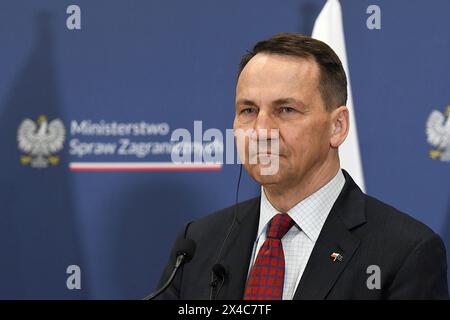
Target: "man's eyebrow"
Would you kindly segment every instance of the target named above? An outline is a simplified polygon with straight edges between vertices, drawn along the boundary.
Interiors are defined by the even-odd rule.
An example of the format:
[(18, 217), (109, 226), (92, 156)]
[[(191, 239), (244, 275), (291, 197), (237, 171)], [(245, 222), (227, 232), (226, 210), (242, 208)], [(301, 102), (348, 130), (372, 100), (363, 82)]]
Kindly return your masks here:
[(257, 106), (257, 104), (253, 101), (252, 100), (243, 98), (244, 99), (239, 99), (236, 101), (236, 105), (242, 105), (253, 106)]
[[(307, 105), (300, 100), (297, 99), (292, 97), (288, 97), (286, 98), (280, 98), (275, 100), (271, 102), (271, 105), (276, 106), (286, 104), (295, 104), (300, 106), (301, 107), (306, 107)], [(251, 106), (255, 106), (258, 107), (257, 103), (252, 100), (245, 98), (241, 98), (236, 101), (236, 106), (241, 105)]]
[(282, 98), (272, 101), (272, 105), (292, 104), (296, 104), (302, 106), (302, 107), (306, 107), (306, 104), (302, 102), (302, 101), (295, 98), (289, 97), (287, 98)]

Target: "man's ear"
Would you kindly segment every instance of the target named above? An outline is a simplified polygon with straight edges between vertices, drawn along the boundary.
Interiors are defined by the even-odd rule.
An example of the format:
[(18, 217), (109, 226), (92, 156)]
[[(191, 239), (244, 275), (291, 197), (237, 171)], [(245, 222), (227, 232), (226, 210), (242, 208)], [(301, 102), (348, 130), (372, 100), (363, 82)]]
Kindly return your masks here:
[(349, 112), (347, 106), (340, 106), (331, 112), (331, 130), (332, 128), (330, 139), (330, 143), (331, 147), (336, 148), (340, 146), (344, 141), (348, 135), (349, 127)]

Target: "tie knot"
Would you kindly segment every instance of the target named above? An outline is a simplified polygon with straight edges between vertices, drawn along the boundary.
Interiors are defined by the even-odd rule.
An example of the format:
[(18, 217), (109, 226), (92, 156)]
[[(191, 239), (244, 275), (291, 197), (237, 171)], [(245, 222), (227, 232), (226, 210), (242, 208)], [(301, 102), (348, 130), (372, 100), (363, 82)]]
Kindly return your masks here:
[(267, 238), (271, 238), (280, 239), (285, 235), (294, 224), (294, 220), (287, 214), (285, 213), (281, 213), (276, 215), (275, 215), (273, 219), (271, 220), (267, 233)]

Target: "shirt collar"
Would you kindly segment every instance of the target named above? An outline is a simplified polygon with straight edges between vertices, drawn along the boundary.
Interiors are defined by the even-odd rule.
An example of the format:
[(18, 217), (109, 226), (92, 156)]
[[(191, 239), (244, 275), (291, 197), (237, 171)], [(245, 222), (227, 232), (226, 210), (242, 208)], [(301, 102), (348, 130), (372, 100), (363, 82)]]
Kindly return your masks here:
[[(325, 185), (317, 191), (297, 204), (287, 212), (297, 225), (306, 235), (310, 239), (314, 242), (317, 240), (324, 223), (333, 205), (340, 193), (345, 183), (345, 178), (341, 170), (339, 169), (336, 175)], [(263, 187), (261, 187), (261, 196), (260, 217), (258, 231), (258, 239), (264, 231), (265, 232), (267, 225), (276, 214), (280, 213), (269, 201), (266, 196)]]

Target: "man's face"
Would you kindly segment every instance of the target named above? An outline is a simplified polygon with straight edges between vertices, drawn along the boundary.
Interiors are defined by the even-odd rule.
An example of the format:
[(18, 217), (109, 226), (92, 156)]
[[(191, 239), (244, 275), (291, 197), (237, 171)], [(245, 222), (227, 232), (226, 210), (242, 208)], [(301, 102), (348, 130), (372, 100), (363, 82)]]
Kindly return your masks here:
[(326, 110), (319, 91), (319, 67), (313, 60), (281, 55), (260, 53), (253, 57), (242, 71), (237, 82), (236, 95), (236, 112), (234, 122), (234, 130), (241, 129), (245, 130), (252, 129), (256, 130), (258, 140), (265, 137), (257, 134), (261, 128), (267, 130), (268, 148), (270, 152), (270, 143), (277, 142), (270, 139), (270, 129), (279, 129), (279, 168), (275, 174), (269, 175), (260, 174), (265, 160), (257, 155), (257, 159), (263, 160), (253, 164), (248, 162), (249, 138), (245, 142), (246, 159), (244, 167), (253, 178), (264, 186), (274, 184), (286, 187), (297, 184), (306, 177), (310, 177), (318, 172), (330, 153), (330, 137), (332, 132), (330, 114)]

